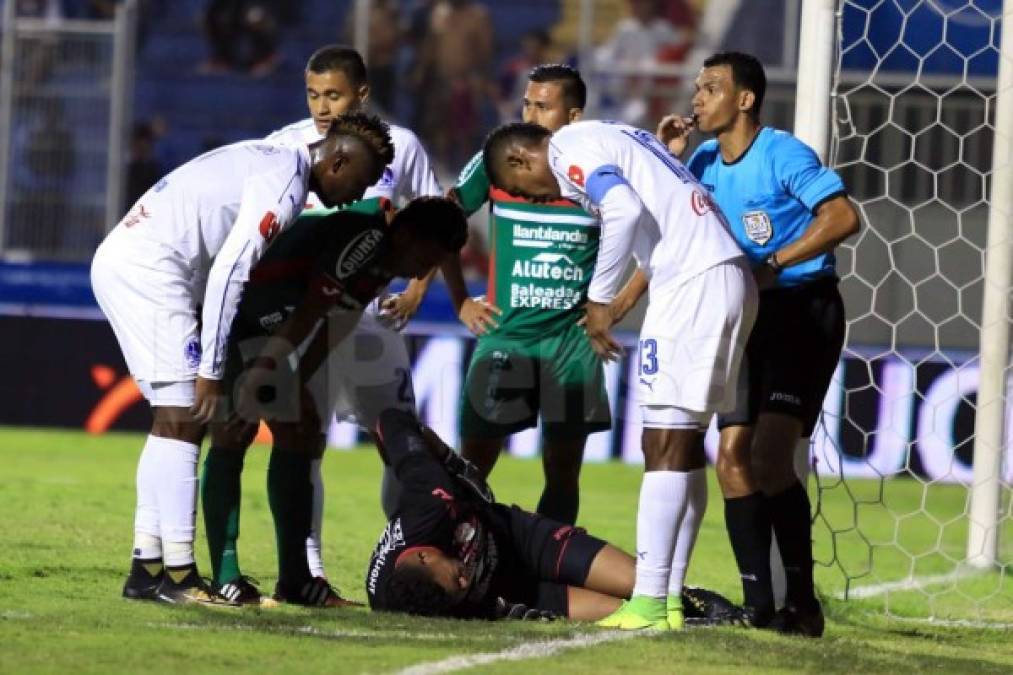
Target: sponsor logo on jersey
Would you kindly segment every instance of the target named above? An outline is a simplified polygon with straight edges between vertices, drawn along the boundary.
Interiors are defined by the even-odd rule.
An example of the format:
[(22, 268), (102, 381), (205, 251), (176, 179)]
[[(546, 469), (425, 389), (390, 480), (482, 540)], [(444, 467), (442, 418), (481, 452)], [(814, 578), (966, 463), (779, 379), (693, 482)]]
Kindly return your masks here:
[(134, 208), (123, 219), (122, 223), (126, 228), (130, 228), (140, 223), (142, 219), (150, 218), (151, 214), (146, 209), (143, 204), (139, 204)]
[(584, 272), (580, 267), (576, 266), (568, 256), (562, 254), (540, 253), (531, 260), (516, 260), (512, 270), (512, 276), (516, 278), (539, 279), (558, 281), (570, 281), (581, 282), (584, 278)]
[(270, 242), (280, 229), (280, 225), (275, 214), (269, 210), (261, 220), (258, 228), (261, 235), (265, 241)]
[(194, 368), (198, 367), (200, 363), (202, 350), (199, 339), (195, 337), (188, 340), (184, 347), (184, 357), (188, 367)]
[(532, 248), (549, 248), (558, 243), (585, 245), (590, 242), (590, 237), (587, 231), (575, 229), (561, 229), (545, 226), (529, 227), (514, 223), (512, 232), (514, 245), (519, 247)]
[(348, 243), (339, 255), (335, 267), (335, 274), (339, 280), (348, 278), (359, 270), (366, 261), (372, 256), (383, 237), (383, 231), (375, 229), (370, 229), (359, 234)]
[(713, 210), (713, 205), (709, 196), (700, 191), (701, 190), (694, 189), (691, 194), (691, 198), (690, 200), (693, 211), (699, 216), (703, 216)]
[(742, 216), (742, 221), (747, 238), (759, 245), (764, 245), (772, 238), (773, 234), (772, 224), (769, 216), (765, 211), (759, 210), (746, 212)]
[(374, 561), (370, 571), (367, 585), (368, 591), (371, 595), (375, 595), (377, 581), (390, 553), (397, 549), (405, 546), (405, 542), (402, 529), (401, 518), (396, 519), (387, 525), (373, 554)]
[(583, 171), (578, 165), (570, 165), (567, 171), (567, 176), (572, 182), (581, 187), (584, 187), (585, 183), (585, 176)]

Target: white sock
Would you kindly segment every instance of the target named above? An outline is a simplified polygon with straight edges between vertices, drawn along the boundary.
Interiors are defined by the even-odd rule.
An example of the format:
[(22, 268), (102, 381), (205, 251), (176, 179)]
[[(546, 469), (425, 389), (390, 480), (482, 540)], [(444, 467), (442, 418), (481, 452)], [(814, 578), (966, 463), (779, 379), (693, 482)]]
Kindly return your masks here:
[(133, 557), (143, 559), (162, 558), (161, 532), (158, 505), (158, 487), (160, 480), (160, 472), (157, 459), (158, 453), (150, 448), (152, 436), (148, 436), (138, 462), (136, 477), (136, 504), (135, 511)]
[(307, 561), (311, 575), (315, 577), (326, 577), (321, 555), (322, 545), (322, 536), (321, 538), (324, 498), (324, 487), (321, 470), (322, 458), (311, 461), (310, 477), (313, 488), (313, 505), (311, 531), (306, 541)]
[(650, 471), (645, 473), (642, 481), (637, 518), (637, 545), (636, 578), (633, 596), (646, 596), (662, 599), (666, 597), (678, 524), (686, 508), (688, 477), (687, 472), (661, 471)]
[(161, 560), (163, 555), (161, 540), (159, 536), (137, 531), (135, 528), (133, 550), (133, 557), (142, 560), (152, 560), (156, 559)]
[(164, 563), (168, 568), (190, 565), (195, 562), (193, 547), (195, 534), (198, 481), (197, 473), (199, 452), (198, 445), (179, 440), (149, 436), (145, 450), (153, 454), (158, 467), (159, 476), (157, 491), (164, 559)]
[(670, 596), (680, 597), (691, 556), (707, 506), (707, 488), (706, 469), (702, 468), (687, 473), (687, 479), (688, 505), (679, 525), (673, 558), (668, 592)]

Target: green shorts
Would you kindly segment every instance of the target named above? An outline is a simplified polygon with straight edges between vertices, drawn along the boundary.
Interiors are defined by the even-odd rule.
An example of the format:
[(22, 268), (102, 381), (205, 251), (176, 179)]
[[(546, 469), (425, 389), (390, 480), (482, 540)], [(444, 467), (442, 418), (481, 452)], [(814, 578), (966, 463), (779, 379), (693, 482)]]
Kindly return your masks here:
[(575, 325), (564, 331), (538, 338), (520, 338), (493, 334), (479, 338), (467, 374), (460, 405), (461, 437), (465, 439), (480, 438), (502, 438), (536, 425), (540, 413), (542, 418), (542, 433), (544, 438), (570, 438), (608, 429), (611, 425), (610, 408), (605, 387), (602, 361), (593, 351), (581, 328)]

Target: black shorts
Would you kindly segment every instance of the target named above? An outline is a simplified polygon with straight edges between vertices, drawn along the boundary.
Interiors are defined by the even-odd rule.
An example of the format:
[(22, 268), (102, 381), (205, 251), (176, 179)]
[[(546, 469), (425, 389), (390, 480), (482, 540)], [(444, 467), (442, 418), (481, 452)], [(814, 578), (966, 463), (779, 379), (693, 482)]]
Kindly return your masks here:
[(818, 419), (827, 390), (839, 360), (844, 341), (846, 324), (843, 303), (835, 277), (811, 282), (801, 286), (768, 290), (761, 293), (757, 318), (747, 344), (739, 377), (735, 411), (719, 416), (718, 427), (754, 425), (760, 412), (774, 412), (792, 416), (802, 421), (804, 437), (810, 435)]
[(564, 617), (568, 616), (567, 586), (581, 586), (585, 583), (594, 559), (607, 542), (588, 534), (582, 529), (536, 514), (528, 512), (516, 506), (510, 506), (509, 511), (510, 533), (514, 548), (525, 581), (518, 589), (519, 597), (506, 597), (510, 602), (522, 602), (528, 606), (550, 611)]

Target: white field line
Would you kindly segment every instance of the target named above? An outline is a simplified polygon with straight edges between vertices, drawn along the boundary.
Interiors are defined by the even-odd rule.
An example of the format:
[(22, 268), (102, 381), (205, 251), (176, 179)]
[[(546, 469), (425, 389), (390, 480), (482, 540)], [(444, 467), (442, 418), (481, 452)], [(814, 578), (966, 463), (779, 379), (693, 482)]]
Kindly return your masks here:
[(913, 576), (906, 579), (852, 588), (845, 594), (844, 590), (834, 595), (838, 599), (861, 599), (875, 597), (894, 592), (902, 591), (919, 590), (930, 586), (957, 581), (981, 574), (981, 570), (966, 568), (960, 568), (950, 573), (937, 575)]
[(161, 622), (148, 624), (149, 627), (182, 630), (251, 632), (298, 635), (309, 635), (332, 638), (372, 638), (396, 640), (440, 641), (473, 639), (474, 638), (450, 633), (421, 633), (401, 630), (385, 631), (336, 629), (326, 630), (311, 626), (256, 626), (244, 624), (218, 625)]
[(912, 617), (890, 616), (890, 620), (895, 620), (903, 622), (920, 624), (950, 628), (972, 628), (976, 629), (1013, 630), (1013, 623), (1007, 622), (984, 621), (961, 619), (947, 619), (927, 617)]
[(609, 631), (589, 634), (580, 634), (567, 638), (525, 643), (499, 651), (455, 656), (438, 661), (415, 665), (396, 672), (396, 675), (433, 675), (486, 665), (502, 661), (519, 661), (552, 656), (562, 651), (584, 648), (645, 635), (643, 632), (620, 631)]

